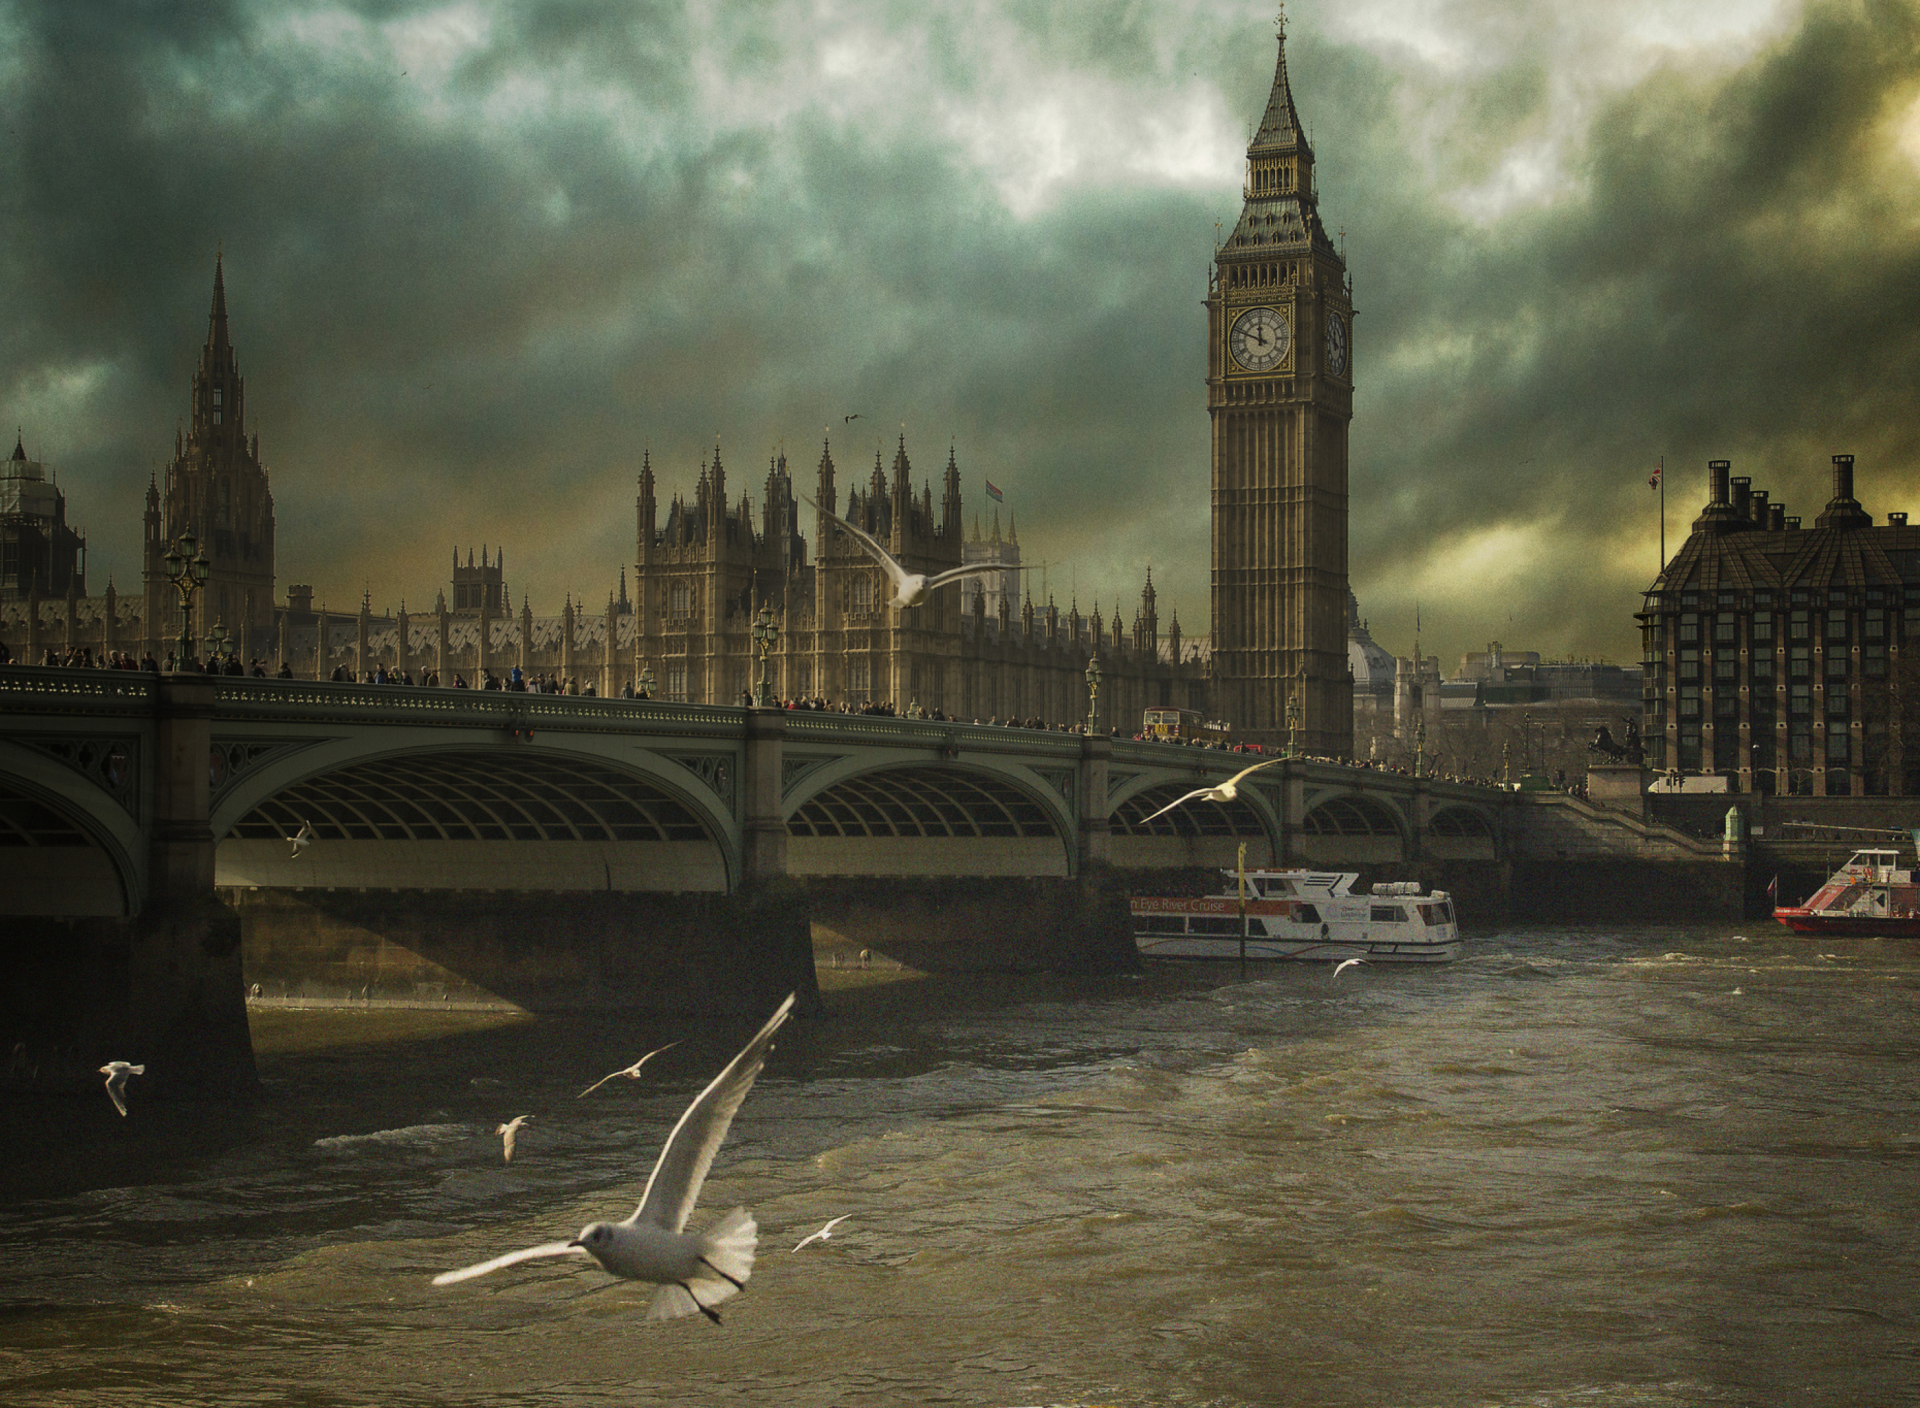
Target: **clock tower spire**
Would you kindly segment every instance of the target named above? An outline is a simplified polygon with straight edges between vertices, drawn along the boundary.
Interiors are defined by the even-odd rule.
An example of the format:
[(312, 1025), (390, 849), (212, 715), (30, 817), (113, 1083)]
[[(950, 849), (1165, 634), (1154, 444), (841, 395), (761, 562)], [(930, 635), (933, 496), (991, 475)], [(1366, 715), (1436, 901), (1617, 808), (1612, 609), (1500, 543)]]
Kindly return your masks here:
[(1212, 652), (1215, 711), (1231, 723), (1236, 735), (1273, 744), (1289, 741), (1290, 708), (1298, 712), (1300, 744), (1311, 754), (1346, 755), (1352, 748), (1351, 688), (1347, 667), (1348, 429), (1352, 414), (1351, 289), (1344, 260), (1320, 220), (1313, 154), (1289, 86), (1283, 15), (1271, 93), (1249, 147), (1240, 220), (1216, 252), (1208, 296), (1208, 403), (1212, 427)]

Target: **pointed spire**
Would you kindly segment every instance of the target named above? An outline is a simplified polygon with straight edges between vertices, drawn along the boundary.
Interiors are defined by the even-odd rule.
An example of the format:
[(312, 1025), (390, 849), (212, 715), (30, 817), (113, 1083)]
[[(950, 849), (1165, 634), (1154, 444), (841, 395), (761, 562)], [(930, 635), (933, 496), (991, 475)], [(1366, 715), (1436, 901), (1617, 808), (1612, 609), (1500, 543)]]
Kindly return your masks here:
[[(223, 354), (230, 350), (230, 342), (223, 270), (223, 256), (217, 252), (207, 345), (208, 352)], [(218, 366), (220, 362), (216, 361), (213, 365)]]
[(1288, 80), (1285, 46), (1285, 18), (1283, 9), (1277, 23), (1277, 50), (1276, 69), (1268, 101), (1260, 123), (1250, 144), (1250, 148), (1289, 146), (1302, 142), (1301, 126)]
[(17, 430), (16, 447), (10, 459), (16, 462), (24, 462), (26, 458), (23, 446), (23, 430)]

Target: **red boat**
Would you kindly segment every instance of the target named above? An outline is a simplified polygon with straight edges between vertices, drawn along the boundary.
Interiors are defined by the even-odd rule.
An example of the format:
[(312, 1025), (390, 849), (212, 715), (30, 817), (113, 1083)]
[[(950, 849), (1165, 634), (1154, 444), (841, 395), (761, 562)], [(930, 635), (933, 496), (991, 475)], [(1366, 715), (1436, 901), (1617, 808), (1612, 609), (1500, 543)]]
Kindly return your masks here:
[(1773, 917), (1795, 933), (1833, 936), (1920, 937), (1920, 882), (1914, 869), (1900, 867), (1899, 852), (1894, 849), (1864, 849), (1856, 852), (1804, 905), (1776, 907)]

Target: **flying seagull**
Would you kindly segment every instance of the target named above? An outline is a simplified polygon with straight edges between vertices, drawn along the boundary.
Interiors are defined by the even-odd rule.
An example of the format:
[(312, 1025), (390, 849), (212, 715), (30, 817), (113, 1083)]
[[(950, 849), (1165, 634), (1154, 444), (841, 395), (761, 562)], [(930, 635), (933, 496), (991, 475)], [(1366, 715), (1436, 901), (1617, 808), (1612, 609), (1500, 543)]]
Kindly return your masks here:
[(796, 1253), (815, 1241), (824, 1242), (829, 1241), (834, 1228), (840, 1223), (846, 1220), (852, 1214), (846, 1214), (835, 1218), (826, 1223), (821, 1229), (809, 1235), (792, 1249)]
[(291, 850), (290, 859), (298, 859), (304, 850), (312, 844), (314, 839), (314, 833), (310, 821), (303, 821), (301, 828), (294, 836), (290, 838)]
[(523, 1115), (497, 1126), (495, 1133), (503, 1137), (503, 1162), (510, 1163), (515, 1149), (518, 1131), (525, 1122), (531, 1119), (533, 1115)]
[(524, 1249), (432, 1278), (435, 1285), (451, 1285), (530, 1259), (589, 1255), (614, 1276), (656, 1284), (648, 1319), (672, 1319), (698, 1311), (717, 1324), (722, 1322), (713, 1307), (740, 1291), (751, 1274), (758, 1228), (747, 1209), (736, 1207), (704, 1234), (684, 1231), (702, 1184), (735, 1115), (764, 1064), (776, 1033), (790, 1016), (796, 998), (790, 993), (764, 1026), (693, 1101), (678, 1121), (659, 1157), (638, 1209), (621, 1223), (596, 1222), (585, 1227), (577, 1238)]
[(1237, 798), (1237, 785), (1251, 774), (1265, 767), (1273, 765), (1285, 759), (1276, 757), (1263, 761), (1243, 770), (1219, 785), (1197, 789), (1188, 793), (1142, 820), (1141, 825), (1191, 801), (1230, 802)]
[(1365, 964), (1365, 959), (1358, 957), (1352, 957), (1341, 962), (1334, 968), (1331, 977), (1336, 978), (1346, 969), (1352, 966)]
[(124, 1093), (128, 1076), (146, 1073), (144, 1064), (133, 1064), (119, 1060), (113, 1060), (98, 1069), (106, 1077), (105, 1088), (115, 1107), (123, 1118), (128, 1114)]
[(583, 1098), (613, 1079), (623, 1077), (636, 1080), (641, 1077), (641, 1068), (652, 1058), (680, 1043), (676, 1042), (651, 1051), (629, 1066), (611, 1073), (581, 1092), (577, 1098)]
[(853, 419), (861, 418), (861, 413), (853, 413), (843, 417), (843, 423), (849, 423)]
[(876, 559), (887, 573), (895, 589), (895, 595), (888, 604), (898, 607), (914, 607), (923, 604), (934, 588), (965, 577), (1026, 569), (1020, 565), (1003, 563), (978, 563), (952, 568), (931, 576), (910, 572), (900, 565), (878, 541), (861, 529), (802, 496), (805, 501), (850, 533), (870, 555)]

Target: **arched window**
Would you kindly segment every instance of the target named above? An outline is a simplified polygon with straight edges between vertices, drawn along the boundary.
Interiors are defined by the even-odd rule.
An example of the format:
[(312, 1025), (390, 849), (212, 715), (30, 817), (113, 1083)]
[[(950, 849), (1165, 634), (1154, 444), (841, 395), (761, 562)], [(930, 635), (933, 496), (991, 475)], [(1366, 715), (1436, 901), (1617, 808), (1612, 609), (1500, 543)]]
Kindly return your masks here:
[(683, 620), (691, 614), (691, 589), (687, 582), (677, 581), (671, 584), (669, 611), (670, 617), (676, 620)]

